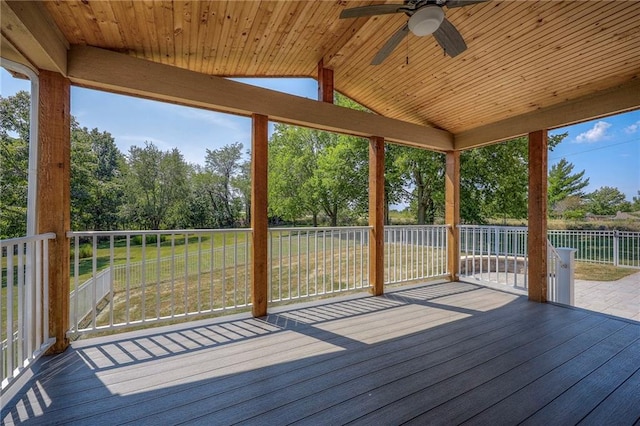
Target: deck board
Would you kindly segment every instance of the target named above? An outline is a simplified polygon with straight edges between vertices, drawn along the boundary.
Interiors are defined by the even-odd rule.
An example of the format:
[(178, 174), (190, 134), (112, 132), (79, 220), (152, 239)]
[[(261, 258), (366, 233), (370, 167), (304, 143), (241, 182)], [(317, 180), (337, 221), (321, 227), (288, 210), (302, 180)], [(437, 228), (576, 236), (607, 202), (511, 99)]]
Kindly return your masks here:
[(635, 398), (640, 387), (640, 324), (583, 310), (530, 302), (526, 298), (466, 283), (435, 283), (401, 288), (382, 297), (352, 296), (274, 309), (269, 316), (258, 319), (238, 315), (78, 341), (62, 355), (42, 360), (24, 393), (3, 407), (2, 420), (7, 425), (27, 420), (34, 424), (283, 424), (297, 422), (303, 424), (396, 424), (407, 421), (414, 424), (511, 423), (545, 424), (554, 422), (596, 424), (603, 419), (632, 424), (640, 418)]
[[(489, 419), (496, 419), (511, 424), (519, 423), (537, 411), (541, 406), (545, 406), (572, 386), (589, 375), (599, 366), (606, 362), (613, 356), (633, 342), (638, 339), (637, 330), (633, 330), (633, 326), (627, 326), (603, 339), (583, 352), (574, 357), (523, 388), (511, 394), (506, 398), (471, 419), (468, 424), (484, 424)], [(560, 407), (558, 411), (566, 409)]]
[(579, 425), (593, 425), (614, 424), (633, 423), (633, 419), (640, 419), (640, 404), (638, 404), (638, 395), (640, 395), (640, 367), (633, 375), (604, 400), (586, 417), (580, 421)]
[[(422, 371), (417, 374), (405, 377), (398, 383), (385, 384), (379, 391), (385, 402), (383, 406), (367, 415), (358, 418), (359, 423), (375, 424), (396, 421), (408, 421), (420, 413), (445, 402), (451, 398), (462, 393), (515, 364), (524, 361), (530, 356), (534, 356), (536, 351), (544, 350), (543, 346), (557, 344), (556, 339), (562, 340), (567, 337), (562, 332), (558, 336), (548, 335), (544, 342), (523, 345), (524, 340), (508, 339), (491, 344), (477, 350)], [(366, 399), (367, 395), (362, 395), (361, 399)], [(574, 326), (570, 331), (576, 332)], [(397, 413), (399, 406), (401, 414)]]
[[(414, 423), (427, 422), (433, 422), (443, 424), (459, 424), (510, 396), (547, 372), (554, 369), (598, 343), (604, 337), (626, 326), (617, 321), (603, 318), (589, 317), (576, 324), (559, 331), (555, 336), (555, 341), (534, 342), (530, 343), (538, 353), (532, 352), (530, 358), (525, 358), (513, 368), (500, 371), (491, 370), (492, 365), (483, 366), (483, 372), (498, 373), (491, 379), (463, 393), (456, 395), (447, 394), (451, 399), (427, 412), (427, 411), (414, 419)], [(495, 363), (499, 369), (502, 360), (498, 359)], [(471, 374), (473, 381), (478, 379)]]
[[(601, 401), (612, 393), (630, 378), (640, 365), (640, 341), (636, 341), (625, 348), (596, 370), (577, 383), (550, 403), (547, 410), (541, 409), (526, 420), (524, 424), (529, 425), (557, 423), (565, 424), (574, 419), (587, 416)], [(640, 392), (635, 394), (640, 403)]]

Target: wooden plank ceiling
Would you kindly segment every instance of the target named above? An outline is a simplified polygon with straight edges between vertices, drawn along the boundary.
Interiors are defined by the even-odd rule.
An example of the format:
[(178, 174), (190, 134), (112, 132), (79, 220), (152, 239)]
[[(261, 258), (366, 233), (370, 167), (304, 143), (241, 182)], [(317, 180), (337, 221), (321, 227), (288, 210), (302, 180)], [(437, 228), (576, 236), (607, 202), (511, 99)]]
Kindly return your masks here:
[(431, 35), (420, 38), (410, 34), (381, 66), (371, 66), (369, 62), (384, 43), (408, 18), (402, 14), (342, 20), (337, 18), (343, 9), (374, 3), (369, 1), (107, 1), (45, 1), (46, 9), (71, 45), (89, 45), (127, 53), (136, 57), (216, 76), (317, 77), (317, 64), (322, 60), (327, 68), (333, 69), (336, 89), (380, 114), (416, 124), (434, 126), (456, 134), (515, 117), (637, 80), (640, 73), (640, 1), (492, 1), (453, 9), (445, 8), (446, 16), (459, 29), (469, 49), (455, 58), (446, 57)]

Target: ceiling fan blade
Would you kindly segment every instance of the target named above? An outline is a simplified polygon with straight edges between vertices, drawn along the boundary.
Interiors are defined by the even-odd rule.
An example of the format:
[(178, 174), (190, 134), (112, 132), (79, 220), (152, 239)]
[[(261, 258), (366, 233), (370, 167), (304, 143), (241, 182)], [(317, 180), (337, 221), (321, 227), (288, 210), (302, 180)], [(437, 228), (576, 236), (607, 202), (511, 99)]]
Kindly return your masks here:
[(463, 52), (468, 48), (462, 36), (452, 23), (445, 18), (444, 19), (440, 26), (433, 34), (433, 36), (448, 56), (454, 57)]
[(361, 17), (378, 15), (391, 14), (401, 12), (405, 9), (407, 9), (406, 5), (402, 4), (381, 4), (375, 5), (365, 6), (347, 9), (343, 10), (340, 15), (340, 19)]
[(447, 0), (445, 4), (449, 9), (452, 8), (462, 7), (479, 3), (481, 3), (489, 1), (490, 0)]
[(408, 35), (409, 31), (408, 24), (404, 24), (396, 33), (394, 33), (379, 51), (373, 59), (370, 65), (378, 65), (382, 63), (393, 51), (404, 38)]

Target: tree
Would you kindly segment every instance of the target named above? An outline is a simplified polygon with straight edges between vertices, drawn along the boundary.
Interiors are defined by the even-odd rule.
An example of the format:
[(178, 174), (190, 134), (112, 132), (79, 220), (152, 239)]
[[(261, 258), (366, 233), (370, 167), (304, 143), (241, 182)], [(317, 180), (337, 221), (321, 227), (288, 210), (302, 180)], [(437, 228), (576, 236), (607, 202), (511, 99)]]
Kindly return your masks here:
[(269, 146), (269, 206), (271, 214), (292, 221), (307, 214), (312, 216), (313, 225), (317, 226), (319, 213), (323, 211), (329, 219), (331, 226), (336, 226), (340, 216), (347, 211), (358, 212), (366, 211), (368, 204), (368, 141), (359, 138), (285, 125), (276, 125), (275, 131), (271, 138)]
[[(241, 163), (238, 175), (233, 179), (232, 184), (237, 190), (240, 196), (240, 198), (244, 207), (244, 222), (247, 227), (251, 222), (251, 191), (252, 187), (251, 182), (251, 160), (248, 160)], [(247, 150), (247, 156), (251, 159), (251, 151)]]
[(406, 173), (402, 166), (402, 162), (399, 158), (404, 155), (405, 150), (409, 148), (395, 144), (385, 143), (385, 165), (384, 176), (385, 180), (384, 209), (384, 221), (385, 225), (390, 225), (390, 205), (403, 203), (410, 200), (410, 194), (407, 190), (405, 181)]
[(349, 210), (356, 213), (364, 213), (368, 207), (368, 143), (365, 139), (342, 135), (330, 134), (329, 143), (319, 154), (317, 165), (313, 178), (313, 184), (316, 189), (320, 205), (330, 221), (330, 226), (337, 226), (339, 216)]
[[(461, 155), (461, 203), (460, 207), (461, 221), (469, 223), (483, 223), (489, 218), (525, 218), (528, 210), (528, 143), (526, 137), (520, 137), (506, 142), (465, 151)], [(568, 134), (550, 135), (548, 142), (549, 151), (554, 149)]]
[(188, 192), (188, 178), (190, 170), (190, 166), (186, 163), (182, 154), (176, 147), (169, 151), (165, 152), (161, 160), (160, 167), (160, 180), (162, 200), (167, 205), (165, 218), (157, 223), (159, 227), (161, 223), (168, 228), (173, 229), (177, 228), (179, 224), (184, 223), (183, 218), (186, 205), (186, 199), (184, 195)]
[(564, 219), (580, 219), (585, 217), (584, 203), (582, 198), (574, 195), (570, 195), (555, 203), (553, 207), (553, 212), (558, 215)]
[(415, 212), (418, 224), (433, 224), (437, 215), (443, 215), (444, 205), (444, 182), (445, 158), (443, 154), (430, 151), (406, 147), (400, 147), (400, 153), (396, 159), (396, 164), (401, 171), (404, 178), (405, 191), (410, 190), (405, 198), (410, 200), (410, 207)]
[(237, 194), (237, 190), (233, 184), (242, 169), (242, 144), (237, 142), (215, 150), (206, 149), (205, 166), (205, 171), (210, 173), (208, 191), (212, 206), (217, 212), (219, 219), (219, 225), (222, 227), (231, 227), (238, 222), (242, 203)]
[(119, 151), (111, 134), (107, 132), (102, 132), (95, 128), (91, 130), (81, 126), (73, 116), (71, 122), (71, 225), (73, 230), (111, 230), (117, 228), (120, 210), (124, 201), (123, 170), (125, 163), (124, 155)]
[(163, 153), (152, 142), (146, 142), (144, 148), (133, 146), (129, 149), (128, 168), (126, 183), (127, 204), (122, 211), (130, 224), (134, 224), (144, 229), (160, 229), (164, 226), (171, 227), (178, 222), (178, 218), (182, 213), (186, 200), (184, 196), (187, 191), (188, 166), (177, 148)]
[(123, 170), (125, 162), (124, 155), (119, 151), (111, 134), (107, 132), (101, 132), (95, 128), (89, 132), (91, 147), (97, 164), (94, 169), (94, 183), (91, 188), (92, 203), (89, 210), (92, 222), (91, 227), (95, 230), (109, 230), (116, 229), (118, 220), (118, 214), (124, 200), (123, 177)]
[[(368, 141), (364, 139), (305, 128), (277, 124), (269, 143), (269, 208), (271, 215), (292, 221), (309, 214), (312, 218), (313, 226), (318, 225), (318, 216), (322, 211), (329, 219), (331, 226), (336, 226), (340, 216), (350, 212), (358, 214), (368, 209)], [(342, 95), (336, 95), (336, 104), (349, 108), (364, 109)]]
[(0, 97), (0, 238), (10, 238), (26, 235), (26, 224), (28, 180), (29, 140), (30, 94), (24, 90), (6, 98)]
[(276, 124), (274, 132), (269, 140), (269, 181), (268, 190), (270, 215), (289, 221), (293, 221), (307, 214), (311, 215), (314, 227), (318, 225), (318, 216), (321, 210), (317, 189), (317, 183), (314, 179), (319, 153), (327, 143), (328, 133), (305, 128), (280, 124)]
[(188, 179), (189, 183), (189, 191), (185, 202), (186, 206), (180, 227), (185, 228), (193, 227), (194, 228), (214, 228), (218, 225), (215, 220), (214, 213), (210, 201), (210, 197), (208, 189), (211, 181), (211, 174), (204, 171), (203, 167), (199, 165), (192, 165), (190, 170)]
[(560, 161), (552, 166), (549, 172), (548, 181), (548, 204), (551, 210), (559, 202), (569, 197), (574, 197), (583, 198), (585, 194), (582, 190), (588, 186), (589, 182), (588, 178), (584, 179), (585, 169), (578, 173), (572, 173), (574, 165), (563, 158)]
[(630, 211), (637, 212), (639, 212), (640, 210), (640, 190), (637, 191), (637, 196), (633, 196), (632, 198), (632, 202), (630, 206)]
[[(116, 225), (118, 211), (122, 195), (120, 180), (123, 157), (110, 134), (97, 129), (89, 130), (80, 126), (75, 118), (71, 116), (71, 162), (70, 179), (71, 225), (72, 229), (113, 229)], [(2, 158), (0, 162), (0, 234), (4, 237), (26, 235), (27, 182), (28, 181), (30, 98), (29, 93), (22, 91), (13, 96), (0, 99), (0, 133)]]
[(625, 195), (616, 188), (605, 186), (587, 195), (588, 202), (587, 207), (590, 213), (597, 215), (614, 215), (619, 211), (624, 209), (626, 204), (627, 204)]
[(528, 142), (526, 138), (520, 138), (486, 148), (490, 156), (487, 162), (489, 178), (492, 183), (492, 191), (487, 199), (486, 210), (488, 216), (505, 220), (507, 218), (526, 218), (528, 213)]
[(92, 143), (90, 134), (86, 128), (81, 128), (75, 118), (71, 118), (71, 149), (70, 192), (71, 227), (75, 230), (86, 229), (90, 229), (92, 222), (90, 211), (95, 201), (91, 190), (96, 186), (96, 182), (94, 178), (97, 167), (97, 161), (96, 156), (92, 149)]
[(461, 219), (466, 222), (475, 223), (483, 223), (488, 218), (523, 218), (527, 216), (528, 154), (528, 144), (526, 138), (519, 138), (510, 141), (463, 152), (461, 156)]

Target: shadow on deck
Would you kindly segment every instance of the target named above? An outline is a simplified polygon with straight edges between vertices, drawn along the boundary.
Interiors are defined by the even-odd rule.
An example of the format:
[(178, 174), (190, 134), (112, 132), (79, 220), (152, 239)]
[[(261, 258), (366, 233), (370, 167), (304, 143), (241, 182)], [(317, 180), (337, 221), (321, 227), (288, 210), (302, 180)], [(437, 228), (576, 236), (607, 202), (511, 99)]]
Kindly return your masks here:
[(5, 425), (27, 421), (36, 424), (167, 424), (190, 423), (217, 424), (282, 424), (296, 422), (311, 424), (398, 424), (402, 422), (452, 424), (464, 423), (596, 424), (611, 423), (632, 424), (640, 419), (640, 324), (577, 309), (528, 302), (526, 298), (467, 283), (430, 283), (391, 291), (382, 297), (352, 296), (274, 309), (266, 318), (254, 319), (245, 314), (79, 341), (61, 355), (41, 360), (32, 379), (17, 398), (3, 402), (2, 421)]

